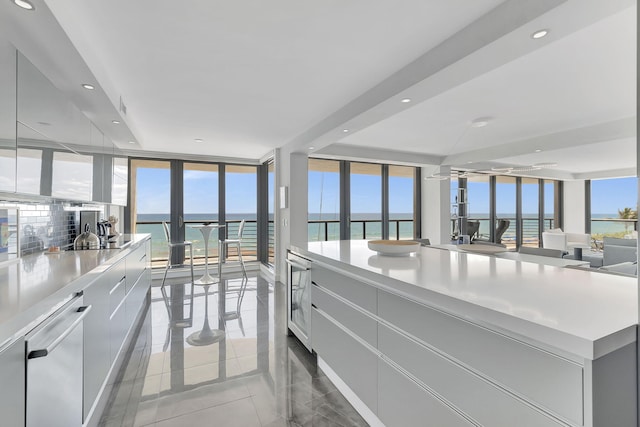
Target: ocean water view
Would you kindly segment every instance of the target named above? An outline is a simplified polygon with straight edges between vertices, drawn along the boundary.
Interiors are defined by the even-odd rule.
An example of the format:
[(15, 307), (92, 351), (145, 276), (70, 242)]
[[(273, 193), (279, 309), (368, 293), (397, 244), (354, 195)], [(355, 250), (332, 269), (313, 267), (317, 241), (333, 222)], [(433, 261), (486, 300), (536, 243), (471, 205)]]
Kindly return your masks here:
[[(169, 221), (169, 214), (138, 214), (136, 231), (143, 233), (149, 233), (152, 237), (152, 257), (156, 260), (166, 259), (168, 251), (161, 221)], [(242, 249), (245, 260), (255, 260), (257, 249), (257, 229), (256, 214), (227, 214), (226, 219), (228, 226), (227, 236), (236, 236), (239, 224), (242, 219), (246, 220)], [(339, 214), (310, 213), (308, 217), (308, 241), (338, 240), (340, 235)], [(621, 222), (616, 214), (593, 214), (591, 225), (591, 233), (594, 238), (605, 236), (623, 237), (635, 229), (633, 221)], [(382, 237), (382, 225), (379, 214), (369, 213), (357, 213), (351, 215), (351, 239), (378, 239)], [(218, 223), (218, 214), (197, 213), (199, 214), (184, 214), (186, 225), (185, 238), (194, 244), (194, 257), (201, 263), (205, 253), (203, 236), (199, 230), (189, 226), (209, 222)], [(412, 239), (414, 234), (413, 213), (390, 213), (390, 239)], [(523, 236), (526, 243), (535, 244), (538, 238), (537, 214), (523, 214)], [(499, 214), (498, 218), (511, 219), (511, 224), (502, 237), (505, 242), (515, 241), (516, 230), (515, 225), (515, 214)], [(469, 220), (480, 220), (480, 235), (489, 236), (489, 214), (472, 214)], [(216, 242), (219, 236), (219, 229), (211, 230), (209, 249), (209, 256), (217, 262), (218, 251)], [(545, 217), (545, 229), (556, 228), (552, 217)], [(273, 227), (273, 216), (270, 215), (270, 227)], [(235, 254), (230, 250), (229, 257), (234, 258)]]

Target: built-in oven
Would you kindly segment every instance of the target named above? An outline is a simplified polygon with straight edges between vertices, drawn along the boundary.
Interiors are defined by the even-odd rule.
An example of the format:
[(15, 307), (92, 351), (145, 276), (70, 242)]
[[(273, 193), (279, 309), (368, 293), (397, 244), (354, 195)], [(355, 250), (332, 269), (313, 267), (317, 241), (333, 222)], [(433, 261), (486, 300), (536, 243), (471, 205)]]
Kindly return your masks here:
[(26, 387), (26, 427), (46, 426), (55, 427), (82, 427), (83, 391), (83, 321), (92, 306), (84, 306), (82, 293), (75, 295), (71, 300), (30, 332), (26, 337)]
[(298, 255), (288, 252), (286, 261), (288, 265), (287, 301), (288, 313), (288, 320), (287, 324), (290, 331), (311, 351), (311, 261), (304, 258)]

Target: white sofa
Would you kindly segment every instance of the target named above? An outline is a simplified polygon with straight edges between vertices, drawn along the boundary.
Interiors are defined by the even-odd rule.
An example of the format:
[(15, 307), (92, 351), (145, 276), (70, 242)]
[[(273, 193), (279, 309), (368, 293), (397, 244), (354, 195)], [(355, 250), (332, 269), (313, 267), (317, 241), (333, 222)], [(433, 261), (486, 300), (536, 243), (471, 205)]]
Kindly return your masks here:
[(564, 232), (560, 229), (552, 229), (542, 233), (543, 248), (550, 249), (555, 249), (565, 251), (571, 250), (574, 246), (578, 246), (582, 245), (587, 247), (591, 247), (591, 235), (583, 233), (568, 233)]

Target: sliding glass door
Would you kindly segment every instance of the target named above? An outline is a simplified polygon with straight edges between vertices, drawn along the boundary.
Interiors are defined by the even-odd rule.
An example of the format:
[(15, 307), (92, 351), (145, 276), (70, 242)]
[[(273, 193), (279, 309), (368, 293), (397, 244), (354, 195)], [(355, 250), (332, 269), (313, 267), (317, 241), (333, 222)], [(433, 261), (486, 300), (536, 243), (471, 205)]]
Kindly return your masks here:
[[(218, 238), (237, 238), (239, 225), (242, 220), (246, 222), (241, 252), (245, 261), (256, 260), (258, 226), (256, 218), (258, 206), (257, 195), (258, 181), (257, 166), (188, 162), (175, 160), (131, 159), (130, 202), (128, 208), (128, 229), (135, 232), (152, 234), (152, 260), (155, 266), (165, 265), (168, 254), (168, 248), (162, 225), (163, 220), (169, 223), (174, 241), (191, 240), (194, 245), (194, 262), (204, 264), (204, 238), (200, 231), (192, 227), (197, 224), (209, 223), (226, 225), (226, 229), (212, 230), (209, 241), (209, 256), (212, 262), (218, 262)], [(185, 261), (185, 251), (175, 251), (172, 262), (177, 265)], [(237, 260), (237, 252), (231, 250), (230, 257)], [(273, 168), (271, 174), (271, 187), (273, 183)], [(274, 214), (271, 206), (271, 219)]]
[(168, 248), (162, 225), (163, 221), (171, 222), (171, 192), (170, 161), (131, 159), (131, 175), (130, 186), (131, 200), (129, 206), (131, 214), (131, 231), (135, 233), (150, 233), (152, 238), (152, 262), (157, 263), (161, 261), (166, 261), (168, 254)]
[[(183, 215), (185, 226), (185, 238), (193, 243), (195, 263), (204, 263), (204, 257), (205, 251), (203, 234), (192, 226), (207, 223), (218, 224), (219, 218), (219, 168), (217, 164), (201, 163), (183, 163)], [(210, 262), (217, 262), (218, 250), (218, 229), (213, 229), (210, 234), (209, 255)]]

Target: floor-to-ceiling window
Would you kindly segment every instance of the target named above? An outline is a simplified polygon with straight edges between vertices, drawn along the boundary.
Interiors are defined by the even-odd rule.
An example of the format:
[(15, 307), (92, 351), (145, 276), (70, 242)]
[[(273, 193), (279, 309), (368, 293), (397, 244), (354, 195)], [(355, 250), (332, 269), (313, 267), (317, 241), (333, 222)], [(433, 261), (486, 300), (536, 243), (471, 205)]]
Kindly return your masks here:
[(267, 202), (268, 226), (267, 230), (268, 248), (267, 262), (271, 265), (275, 265), (275, 164), (273, 160), (270, 160), (267, 165)]
[(419, 206), (420, 202), (419, 170), (414, 167), (373, 163), (368, 163), (310, 158), (308, 162), (308, 241), (317, 241), (347, 239), (409, 239), (418, 237), (420, 224)]
[[(455, 219), (457, 211), (455, 198), (459, 196), (457, 190), (459, 185), (467, 191), (468, 223), (480, 222), (479, 240), (492, 240), (504, 244), (510, 248), (525, 246), (536, 247), (541, 246), (541, 232), (551, 228), (561, 227), (562, 193), (561, 182), (553, 180), (542, 180), (537, 178), (517, 177), (510, 175), (488, 175), (470, 174), (469, 177), (460, 181), (452, 180), (451, 187), (451, 199), (453, 203), (452, 219)], [(492, 233), (491, 224), (494, 228)]]
[(131, 177), (130, 186), (132, 193), (130, 208), (132, 216), (132, 232), (139, 233), (150, 233), (152, 237), (152, 261), (166, 260), (168, 253), (168, 249), (161, 221), (170, 221), (171, 209), (171, 192), (170, 161), (131, 159)]
[(600, 241), (604, 236), (615, 237), (635, 237), (637, 228), (637, 178), (632, 176), (627, 178), (620, 178), (591, 180), (590, 184), (591, 188), (591, 237)]
[(505, 245), (509, 248), (516, 248), (516, 232), (517, 228), (516, 211), (517, 207), (516, 194), (516, 178), (511, 176), (496, 176), (496, 209), (495, 207), (497, 223), (501, 220), (505, 220), (509, 221), (509, 226), (501, 237), (501, 243)]
[(522, 203), (522, 218), (521, 222), (522, 232), (522, 239), (521, 246), (536, 247), (540, 247), (540, 193), (539, 180), (532, 178), (521, 178), (522, 186), (521, 195)]
[[(219, 220), (219, 168), (217, 164), (203, 163), (185, 163), (183, 167), (183, 214), (185, 225), (185, 238), (193, 243), (194, 257), (198, 263), (204, 262), (205, 249), (203, 236), (199, 229), (193, 228), (194, 225), (200, 225), (205, 222), (217, 224)], [(218, 245), (209, 243), (209, 258), (218, 258)], [(218, 239), (218, 229), (212, 229), (210, 235), (210, 241), (215, 243)]]
[(327, 160), (310, 158), (308, 164), (308, 240), (313, 241), (336, 240), (340, 240), (340, 162), (335, 160)]
[(544, 180), (544, 184), (543, 188), (544, 194), (544, 230), (547, 230), (561, 227), (560, 198), (560, 184), (558, 181), (550, 180)]
[[(130, 159), (130, 202), (128, 208), (128, 229), (133, 232), (148, 233), (152, 234), (152, 258), (155, 266), (165, 265), (168, 253), (168, 248), (162, 225), (163, 220), (171, 226), (173, 240), (188, 239), (194, 243), (195, 261), (201, 264), (204, 260), (204, 240), (201, 232), (192, 227), (197, 224), (210, 223), (223, 223), (227, 230), (213, 230), (210, 235), (209, 246), (209, 255), (216, 263), (218, 238), (236, 238), (241, 220), (246, 222), (242, 246), (244, 261), (257, 260), (257, 196), (258, 182), (257, 165), (234, 165), (221, 163), (189, 162), (177, 160)], [(173, 263), (184, 262), (183, 251), (175, 251)], [(237, 252), (232, 248), (228, 254), (231, 259), (237, 259)]]
[[(236, 238), (238, 234), (238, 228), (242, 220), (245, 220), (245, 226), (242, 244), (243, 257), (245, 261), (257, 259), (257, 174), (258, 170), (257, 166), (237, 165), (225, 165), (225, 217), (227, 229), (226, 231), (228, 238)], [(228, 254), (230, 258), (235, 259), (235, 255), (232, 249)]]
[(350, 206), (351, 210), (350, 219), (350, 229), (351, 239), (378, 239), (382, 238), (382, 166), (379, 164), (359, 163), (353, 162), (350, 165)]
[(389, 239), (414, 239), (414, 214), (415, 210), (414, 201), (414, 182), (415, 168), (413, 167), (390, 165), (388, 168), (389, 185), (388, 183), (389, 199)]
[[(491, 231), (490, 208), (490, 177), (487, 175), (471, 175), (466, 179), (467, 196), (467, 222), (479, 222), (479, 237), (485, 239), (489, 239)], [(459, 200), (453, 204), (463, 201)]]

